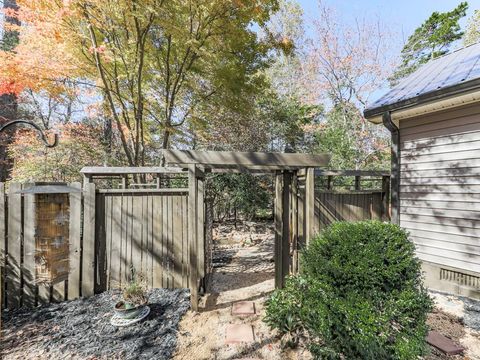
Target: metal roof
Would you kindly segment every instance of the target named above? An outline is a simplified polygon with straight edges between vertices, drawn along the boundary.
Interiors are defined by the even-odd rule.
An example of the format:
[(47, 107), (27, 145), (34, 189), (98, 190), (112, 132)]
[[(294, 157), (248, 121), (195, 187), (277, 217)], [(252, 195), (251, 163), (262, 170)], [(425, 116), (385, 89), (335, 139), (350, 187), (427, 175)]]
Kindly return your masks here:
[(386, 111), (415, 106), (421, 103), (432, 100), (437, 100), (444, 97), (480, 88), (480, 43), (477, 43), (460, 49), (430, 61), (402, 80), (385, 94), (380, 98), (368, 106), (364, 113), (366, 118), (376, 116)]

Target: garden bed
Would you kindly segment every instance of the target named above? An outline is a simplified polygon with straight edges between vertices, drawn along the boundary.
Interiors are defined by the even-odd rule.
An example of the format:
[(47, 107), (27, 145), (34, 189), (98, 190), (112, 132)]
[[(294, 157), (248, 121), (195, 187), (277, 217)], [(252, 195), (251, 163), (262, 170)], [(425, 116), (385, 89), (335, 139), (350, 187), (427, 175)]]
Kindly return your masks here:
[(110, 320), (113, 314), (113, 306), (120, 297), (119, 291), (110, 291), (88, 298), (55, 304), (30, 310), (5, 311), (2, 316), (2, 345), (0, 359), (25, 359), (33, 357), (39, 359), (169, 359), (176, 348), (178, 323), (190, 307), (189, 292), (185, 290), (154, 289), (150, 292), (149, 301), (151, 312), (145, 320), (129, 327), (119, 328), (110, 325)]

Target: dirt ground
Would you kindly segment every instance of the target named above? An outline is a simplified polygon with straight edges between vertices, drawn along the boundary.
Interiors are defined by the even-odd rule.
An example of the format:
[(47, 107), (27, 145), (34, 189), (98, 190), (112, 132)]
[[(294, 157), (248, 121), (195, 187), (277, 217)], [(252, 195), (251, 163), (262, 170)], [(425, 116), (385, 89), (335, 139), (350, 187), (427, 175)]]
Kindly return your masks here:
[[(274, 290), (274, 273), (273, 250), (274, 235), (271, 226), (265, 226), (254, 233), (241, 229), (237, 231), (227, 226), (216, 228), (214, 236), (216, 240), (216, 247), (214, 263), (215, 267), (209, 292), (202, 300), (199, 313), (188, 312), (181, 321), (177, 349), (173, 359), (193, 360), (210, 359), (220, 360), (248, 358), (306, 360), (311, 358), (306, 350), (301, 349), (293, 350), (283, 350), (278, 336), (267, 327), (262, 320), (264, 313), (263, 304), (267, 297)], [(225, 345), (225, 329), (228, 324), (240, 324), (242, 323), (250, 324), (254, 326), (255, 342), (250, 344)], [(233, 303), (242, 300), (255, 301), (256, 312), (255, 316), (241, 318), (231, 315), (231, 307)]]

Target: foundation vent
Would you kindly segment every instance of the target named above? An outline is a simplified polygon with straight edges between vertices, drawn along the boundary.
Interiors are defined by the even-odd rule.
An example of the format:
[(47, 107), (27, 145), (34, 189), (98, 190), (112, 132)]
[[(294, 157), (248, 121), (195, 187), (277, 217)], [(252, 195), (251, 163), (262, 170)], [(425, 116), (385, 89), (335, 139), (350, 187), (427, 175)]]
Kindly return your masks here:
[(471, 287), (478, 289), (480, 289), (480, 277), (467, 274), (447, 269), (441, 268), (440, 271), (440, 280), (444, 280), (455, 283), (459, 285)]

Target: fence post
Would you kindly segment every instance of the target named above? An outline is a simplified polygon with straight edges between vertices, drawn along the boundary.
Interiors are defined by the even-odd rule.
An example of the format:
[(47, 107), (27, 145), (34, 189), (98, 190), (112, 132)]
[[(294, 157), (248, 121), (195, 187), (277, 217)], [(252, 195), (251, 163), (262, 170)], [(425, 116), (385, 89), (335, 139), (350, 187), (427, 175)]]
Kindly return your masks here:
[(355, 190), (357, 191), (361, 190), (361, 177), (359, 176), (355, 176)]
[(21, 290), (20, 283), (21, 271), (20, 267), (21, 261), (21, 243), (22, 221), (21, 216), (22, 212), (21, 205), (22, 200), (20, 192), (21, 190), (21, 183), (11, 183), (9, 187), (8, 200), (8, 252), (6, 260), (6, 268), (7, 272), (6, 277), (8, 283), (6, 295), (8, 308), (16, 308), (20, 306), (21, 296)]
[(314, 168), (306, 168), (305, 193), (305, 211), (304, 215), (305, 227), (304, 225), (305, 241), (307, 246), (314, 234), (315, 208), (315, 191), (314, 178), (315, 174), (314, 172)]
[(35, 250), (36, 252), (35, 233), (36, 216), (35, 195), (33, 194), (24, 194), (24, 222), (23, 226), (24, 236), (24, 249), (23, 274), (23, 280), (24, 290), (23, 295), (24, 297), (23, 302), (26, 307), (35, 307), (36, 286), (35, 281), (36, 271)]
[[(5, 192), (5, 183), (1, 182), (0, 185), (0, 314), (5, 305), (5, 292), (4, 288), (5, 284), (5, 277), (6, 247), (6, 214), (5, 199), (6, 201)], [(1, 315), (0, 317), (0, 329), (1, 327)]]
[(79, 192), (73, 192), (69, 194), (69, 206), (70, 210), (69, 229), (69, 265), (68, 286), (67, 295), (69, 300), (78, 298), (80, 295), (80, 280), (81, 258), (81, 185), (78, 181), (69, 185), (79, 190)]
[(189, 284), (191, 295), (191, 309), (194, 311), (198, 311), (198, 291), (197, 244), (198, 246), (197, 237), (197, 197), (198, 193), (196, 173), (196, 165), (191, 163), (188, 167), (188, 186), (189, 190), (188, 199), (188, 213), (189, 257), (190, 266), (189, 267), (190, 275)]
[(95, 271), (95, 183), (84, 183), (84, 230), (83, 235), (82, 258), (82, 296), (86, 297), (94, 295)]
[(284, 178), (282, 172), (277, 172), (275, 178), (275, 197), (274, 201), (275, 207), (274, 217), (275, 219), (275, 242), (274, 249), (275, 271), (275, 288), (282, 288), (282, 259), (283, 261), (282, 252), (283, 222), (283, 217), (282, 215), (284, 210), (283, 205), (283, 200)]

